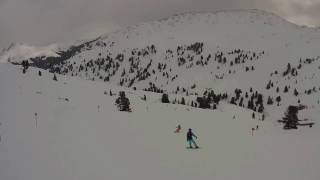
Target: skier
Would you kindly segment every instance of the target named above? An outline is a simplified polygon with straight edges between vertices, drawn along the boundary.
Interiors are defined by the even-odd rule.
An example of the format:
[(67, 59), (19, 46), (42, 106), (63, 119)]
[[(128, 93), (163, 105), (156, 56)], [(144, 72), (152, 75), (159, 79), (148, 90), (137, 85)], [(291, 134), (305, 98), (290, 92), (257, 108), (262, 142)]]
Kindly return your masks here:
[(190, 127), (187, 133), (187, 140), (189, 144), (189, 148), (193, 148), (192, 145), (193, 144), (197, 150), (199, 148), (195, 141), (194, 141), (193, 137), (195, 137), (197, 140), (197, 136), (193, 133), (191, 128)]
[(180, 133), (181, 127), (180, 123), (176, 128), (177, 129), (173, 132), (176, 133)]

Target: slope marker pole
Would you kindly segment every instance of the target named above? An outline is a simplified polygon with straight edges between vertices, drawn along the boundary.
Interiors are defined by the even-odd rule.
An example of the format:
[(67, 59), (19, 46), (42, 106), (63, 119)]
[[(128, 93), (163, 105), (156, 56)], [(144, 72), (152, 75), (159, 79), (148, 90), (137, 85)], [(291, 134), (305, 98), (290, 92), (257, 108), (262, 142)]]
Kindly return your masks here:
[(35, 113), (35, 126), (37, 129), (37, 113)]

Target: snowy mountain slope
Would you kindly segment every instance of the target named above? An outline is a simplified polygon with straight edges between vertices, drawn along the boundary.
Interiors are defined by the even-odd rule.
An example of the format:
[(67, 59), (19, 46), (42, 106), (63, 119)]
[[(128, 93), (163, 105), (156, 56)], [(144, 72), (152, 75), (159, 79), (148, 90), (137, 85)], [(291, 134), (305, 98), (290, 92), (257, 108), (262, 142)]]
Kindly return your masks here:
[(59, 51), (58, 45), (54, 44), (50, 45), (46, 47), (39, 47), (31, 46), (24, 44), (11, 44), (8, 48), (3, 50), (0, 55), (0, 61), (1, 63), (10, 62), (20, 62), (23, 60), (32, 58), (37, 57), (58, 57), (57, 51)]
[[(162, 20), (144, 23), (102, 36), (87, 42), (81, 43), (65, 49), (59, 53), (59, 57), (34, 58), (29, 60), (33, 62), (32, 66), (47, 69), (51, 72), (72, 76), (76, 76), (89, 80), (109, 82), (112, 84), (149, 91), (173, 94), (180, 94), (187, 98), (191, 93), (202, 97), (206, 90), (228, 95), (227, 101), (231, 102), (237, 88), (242, 91), (240, 97), (235, 100), (234, 104), (247, 108), (252, 96), (259, 94), (263, 95), (263, 113), (268, 114), (276, 114), (275, 118), (279, 119), (289, 104), (305, 104), (314, 111), (319, 102), (318, 94), (320, 90), (320, 78), (317, 74), (320, 66), (319, 56), (320, 34), (319, 30), (314, 28), (301, 27), (288, 22), (276, 15), (258, 10), (234, 10), (232, 11), (220, 11), (212, 13), (189, 13), (177, 15)], [(249, 108), (258, 112), (259, 105)], [(281, 98), (280, 103), (276, 102), (277, 97)], [(273, 104), (267, 103), (270, 98)], [(241, 106), (241, 98), (245, 99)], [(267, 88), (269, 81), (272, 86)], [(283, 92), (287, 85), (288, 91)], [(295, 96), (295, 89), (299, 94)], [(315, 119), (314, 115), (308, 118)], [(290, 63), (290, 67), (288, 71), (288, 63)], [(196, 102), (196, 97), (192, 98)], [(310, 61), (306, 59), (315, 59)]]
[[(11, 180), (50, 180), (125, 179), (178, 179), (227, 179), (231, 180), (247, 179), (316, 180), (320, 178), (318, 170), (320, 160), (318, 155), (320, 151), (319, 134), (319, 126), (300, 128), (294, 131), (283, 131), (281, 125), (267, 118), (265, 122), (251, 119), (251, 111), (221, 102), (217, 109), (213, 111), (185, 106), (160, 103), (160, 94), (150, 92), (136, 91), (103, 83), (86, 81), (75, 77), (63, 76), (58, 76), (58, 81), (52, 81), (53, 74), (42, 71), (42, 76), (38, 76), (38, 69), (29, 68), (26, 74), (22, 74), (20, 67), (4, 64), (0, 64), (0, 107), (1, 121), (0, 132), (1, 137), (0, 148), (0, 179)], [(104, 91), (110, 90), (115, 93), (123, 89), (131, 101), (132, 113), (119, 112), (114, 104), (116, 96), (105, 95)], [(195, 134), (200, 138), (196, 140), (201, 148), (197, 150), (186, 149), (185, 134), (187, 128), (193, 128)], [(177, 135), (173, 132), (178, 123), (182, 125), (182, 133)], [(252, 137), (250, 130), (259, 124), (259, 128)], [(144, 93), (147, 97), (147, 102), (140, 99)], [(34, 117), (37, 112), (37, 123)]]

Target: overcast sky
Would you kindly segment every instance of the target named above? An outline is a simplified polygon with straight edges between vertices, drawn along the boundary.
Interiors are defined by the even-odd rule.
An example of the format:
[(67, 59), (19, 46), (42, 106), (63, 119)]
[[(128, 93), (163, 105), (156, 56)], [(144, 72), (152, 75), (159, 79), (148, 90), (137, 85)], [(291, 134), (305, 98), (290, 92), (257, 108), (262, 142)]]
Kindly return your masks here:
[(314, 26), (320, 26), (320, 0), (0, 0), (0, 48), (6, 47), (12, 42), (21, 42), (33, 45), (44, 45), (56, 42), (63, 42), (71, 40), (91, 38), (104, 33), (110, 32), (122, 27), (145, 21), (154, 20), (169, 16), (174, 14), (193, 11), (213, 11), (223, 9), (250, 9), (255, 8), (273, 12), (294, 23), (303, 25)]

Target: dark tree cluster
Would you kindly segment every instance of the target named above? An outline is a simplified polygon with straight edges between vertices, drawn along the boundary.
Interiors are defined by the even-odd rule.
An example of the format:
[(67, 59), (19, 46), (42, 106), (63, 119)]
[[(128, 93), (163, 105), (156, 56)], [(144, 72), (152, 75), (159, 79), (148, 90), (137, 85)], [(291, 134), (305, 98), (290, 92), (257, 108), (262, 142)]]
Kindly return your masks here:
[[(300, 58), (298, 65), (295, 67), (293, 67), (289, 62), (287, 65), (284, 72), (282, 73), (283, 77), (285, 77), (291, 75), (293, 77), (298, 76), (298, 70), (300, 70), (301, 71), (303, 67), (303, 64), (307, 65), (309, 64), (313, 64), (315, 62), (320, 60), (320, 56), (312, 58), (307, 58), (303, 60)], [(278, 71), (275, 71), (275, 73), (271, 73), (271, 77), (273, 74), (277, 74)]]
[[(316, 93), (317, 91), (316, 87), (314, 86), (313, 88), (307, 89), (304, 91), (305, 94), (310, 95), (313, 93)], [(320, 89), (320, 88), (319, 87), (319, 89)]]
[(161, 102), (164, 103), (170, 103), (169, 99), (168, 94), (164, 94), (166, 93), (162, 94)]
[(28, 69), (30, 65), (28, 61), (29, 60), (23, 60), (21, 64), (23, 68), (23, 73), (25, 74), (27, 69)]
[(215, 94), (213, 90), (209, 91), (211, 92), (207, 91), (204, 92), (202, 97), (197, 97), (197, 99), (196, 100), (199, 106), (197, 107), (205, 109), (210, 109), (212, 107), (214, 109), (216, 109), (216, 107), (219, 103), (222, 99), (223, 100), (227, 99), (228, 95), (226, 93), (222, 94)]
[(154, 83), (150, 82), (149, 83), (149, 88), (145, 88), (144, 91), (147, 91), (159, 93), (163, 93), (165, 91), (162, 89), (157, 87)]
[(285, 113), (285, 117), (282, 118), (282, 120), (279, 120), (277, 121), (284, 124), (283, 129), (287, 130), (294, 129), (298, 129), (298, 126), (309, 126), (310, 128), (315, 124), (312, 122), (301, 122), (306, 120), (299, 120), (298, 117), (298, 111), (306, 108), (307, 107), (302, 105), (296, 106), (290, 105)]
[(124, 91), (120, 91), (119, 93), (119, 97), (117, 98), (115, 102), (117, 106), (119, 111), (131, 111), (130, 106), (130, 102), (128, 98), (126, 96)]
[[(125, 61), (125, 57), (123, 53), (119, 53), (113, 58), (110, 53), (103, 58), (100, 52), (97, 59), (92, 59), (88, 61), (84, 59), (80, 62), (76, 63), (66, 62), (52, 66), (53, 72), (64, 74), (71, 74), (71, 76), (78, 76), (85, 77), (91, 80), (99, 79), (105, 81), (110, 81), (110, 78), (116, 75), (120, 68), (121, 64)], [(142, 81), (147, 79), (151, 76), (149, 68), (151, 67), (152, 59), (145, 67), (141, 63), (141, 57), (145, 57), (156, 53), (156, 49), (154, 45), (153, 45), (140, 49), (132, 49), (132, 56), (128, 57), (128, 60), (130, 64), (128, 71), (122, 70), (121, 73), (121, 78), (118, 85), (130, 87), (137, 81)]]
[[(162, 82), (169, 84), (177, 80), (178, 76), (176, 69), (178, 67), (183, 68), (191, 68), (194, 66), (206, 67), (210, 63), (217, 64), (217, 72), (211, 72), (213, 78), (222, 79), (228, 74), (234, 74), (235, 70), (232, 66), (248, 67), (248, 71), (254, 70), (253, 62), (258, 60), (265, 52), (259, 52), (237, 49), (227, 52), (221, 51), (213, 52), (206, 54), (204, 52), (205, 46), (203, 42), (197, 42), (187, 45), (178, 45), (176, 50), (167, 49), (164, 55), (165, 60), (155, 63), (152, 60), (157, 52), (155, 45), (150, 45), (143, 48), (126, 49), (116, 55), (108, 51), (107, 44), (102, 41), (97, 40), (93, 42), (87, 43), (80, 47), (74, 49), (70, 55), (70, 57), (76, 56), (77, 61), (63, 61), (54, 64), (51, 68), (52, 72), (63, 74), (68, 74), (72, 76), (79, 76), (91, 80), (111, 81), (125, 87), (132, 87), (136, 82), (149, 80), (151, 82), (141, 89), (162, 94), (165, 90), (165, 86)], [(194, 106), (207, 107), (209, 102), (210, 107), (216, 106), (219, 101), (223, 99), (228, 99), (223, 95), (219, 95), (209, 92), (202, 97), (200, 97), (193, 102), (191, 102)], [(95, 46), (106, 47), (106, 50), (98, 52), (96, 58), (86, 59), (82, 58), (81, 55), (75, 56), (83, 49), (90, 49)], [(232, 103), (244, 107), (249, 98), (245, 98), (243, 93), (237, 90), (234, 97), (228, 100)], [(194, 94), (196, 83), (190, 87), (181, 87), (174, 92), (177, 93), (184, 93), (188, 96), (190, 94)], [(181, 104), (187, 104), (184, 99), (179, 99), (174, 102)], [(174, 63), (168, 63), (169, 61), (178, 63), (177, 67), (173, 67)], [(259, 107), (253, 102), (254, 106), (258, 111)], [(110, 42), (108, 47), (115, 43)]]
[[(263, 95), (257, 91), (253, 92), (253, 90), (251, 87), (249, 92), (245, 92), (244, 95), (241, 89), (236, 88), (234, 92), (236, 96), (232, 96), (230, 100), (230, 104), (232, 104), (237, 105), (241, 107), (245, 107), (244, 101), (246, 100), (247, 102), (247, 108), (257, 112), (262, 113), (264, 110), (264, 106)], [(268, 100), (269, 102), (270, 100), (270, 96)], [(249, 98), (249, 94), (251, 94), (250, 96)]]

